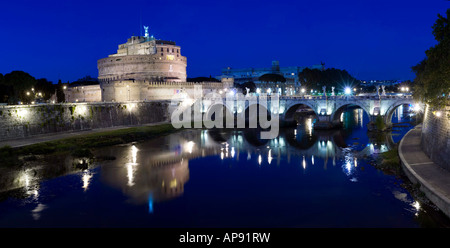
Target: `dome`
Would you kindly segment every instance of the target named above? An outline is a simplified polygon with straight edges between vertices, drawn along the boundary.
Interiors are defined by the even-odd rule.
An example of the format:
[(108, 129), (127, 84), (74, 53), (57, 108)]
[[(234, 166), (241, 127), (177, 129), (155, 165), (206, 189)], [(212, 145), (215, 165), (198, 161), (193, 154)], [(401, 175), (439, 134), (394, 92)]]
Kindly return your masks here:
[(286, 82), (286, 77), (285, 79), (282, 75), (270, 73), (268, 73), (259, 77), (258, 81), (271, 82)]

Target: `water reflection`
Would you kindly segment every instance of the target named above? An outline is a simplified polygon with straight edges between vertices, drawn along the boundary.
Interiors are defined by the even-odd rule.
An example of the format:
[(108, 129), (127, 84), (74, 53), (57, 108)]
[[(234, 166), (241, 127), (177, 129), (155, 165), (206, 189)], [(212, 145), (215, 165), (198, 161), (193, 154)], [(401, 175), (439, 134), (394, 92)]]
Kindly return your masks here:
[[(299, 160), (302, 167), (306, 169), (308, 165), (315, 166), (318, 159), (324, 162), (323, 166), (325, 170), (329, 160), (335, 165), (337, 160), (344, 160), (343, 172), (349, 176), (357, 165), (358, 159), (372, 154), (386, 151), (391, 147), (389, 135), (383, 138), (370, 138), (358, 141), (367, 142), (364, 149), (354, 149), (343, 142), (344, 130), (314, 131), (310, 128), (311, 120), (306, 120), (305, 125), (300, 125), (296, 128), (281, 130), (279, 137), (271, 140), (262, 140), (258, 137), (261, 130), (189, 130), (144, 143), (134, 144), (104, 148), (96, 151), (96, 156), (115, 156), (117, 160), (105, 162), (101, 165), (101, 178), (107, 183), (121, 190), (129, 197), (131, 202), (140, 203), (152, 201), (166, 200), (182, 195), (184, 189), (183, 185), (189, 180), (189, 160), (200, 157), (219, 155), (221, 160), (230, 159), (239, 159), (239, 154), (245, 153), (247, 161), (255, 159), (259, 165), (270, 165), (275, 161), (279, 166), (281, 158), (287, 158), (288, 165)], [(23, 187), (27, 189), (26, 195), (31, 195), (38, 191), (38, 183), (45, 175), (47, 170), (40, 167), (23, 171), (13, 171), (0, 175), (3, 179), (3, 191)], [(82, 170), (76, 169), (69, 164), (85, 164), (87, 159), (79, 159), (67, 158), (62, 168), (66, 167), (63, 174), (76, 172), (80, 174), (81, 187), (84, 191), (88, 191), (93, 175), (91, 169), (84, 166), (78, 166)], [(352, 175), (351, 180), (357, 180)]]
[(150, 212), (154, 212), (154, 203), (169, 200), (181, 196), (184, 191), (184, 185), (189, 181), (189, 161), (193, 159), (218, 155), (221, 161), (230, 160), (239, 160), (239, 154), (245, 154), (246, 159), (250, 164), (253, 159), (258, 166), (280, 165), (282, 159), (287, 158), (287, 164), (299, 164), (305, 171), (310, 166), (316, 166), (319, 160), (326, 171), (329, 160), (334, 167), (337, 161), (344, 161), (342, 171), (351, 182), (358, 182), (358, 176), (355, 172), (358, 165), (358, 160), (377, 152), (381, 152), (391, 146), (386, 143), (391, 139), (387, 137), (382, 139), (362, 139), (358, 141), (367, 143), (363, 144), (364, 148), (359, 150), (345, 144), (338, 146), (343, 140), (344, 130), (314, 131), (310, 128), (308, 119), (304, 125), (300, 125), (293, 129), (282, 129), (278, 138), (270, 140), (261, 140), (259, 136), (259, 130), (188, 130), (143, 143), (105, 148), (97, 151), (97, 155), (115, 155), (117, 159), (102, 165), (101, 176), (104, 182), (122, 191), (128, 197), (129, 201), (137, 204), (148, 203)]
[[(214, 168), (219, 163), (236, 165), (241, 157), (250, 168), (253, 164), (260, 170), (265, 168), (288, 167), (292, 166), (299, 169), (306, 175), (318, 169), (325, 171), (330, 170), (329, 166), (335, 167), (350, 185), (361, 183), (360, 176), (362, 167), (367, 166), (366, 157), (386, 151), (395, 146), (391, 134), (375, 135), (367, 135), (363, 123), (367, 123), (362, 109), (353, 109), (343, 113), (342, 118), (348, 121), (344, 129), (313, 131), (313, 119), (305, 119), (305, 122), (295, 128), (282, 129), (278, 137), (271, 140), (260, 140), (260, 130), (187, 130), (144, 142), (110, 147), (99, 149), (94, 152), (96, 156), (115, 156), (115, 160), (101, 162), (95, 173), (89, 160), (77, 160), (73, 158), (64, 158), (51, 169), (58, 168), (60, 174), (79, 173), (79, 188), (84, 194), (90, 191), (94, 180), (98, 180), (120, 192), (127, 198), (127, 202), (137, 205), (146, 205), (151, 216), (159, 212), (158, 203), (180, 198), (184, 193), (185, 187), (190, 178), (190, 161), (208, 157), (217, 157), (217, 162), (206, 165)], [(0, 174), (2, 192), (17, 188), (24, 189), (23, 197), (35, 203), (31, 211), (33, 219), (39, 220), (43, 211), (48, 211), (51, 207), (40, 200), (39, 182), (54, 175), (46, 168), (37, 166), (21, 171), (12, 171)], [(414, 201), (403, 192), (397, 189), (392, 192), (395, 198), (410, 205), (412, 210), (417, 214), (421, 208), (419, 203)], [(80, 163), (84, 166), (73, 166)]]

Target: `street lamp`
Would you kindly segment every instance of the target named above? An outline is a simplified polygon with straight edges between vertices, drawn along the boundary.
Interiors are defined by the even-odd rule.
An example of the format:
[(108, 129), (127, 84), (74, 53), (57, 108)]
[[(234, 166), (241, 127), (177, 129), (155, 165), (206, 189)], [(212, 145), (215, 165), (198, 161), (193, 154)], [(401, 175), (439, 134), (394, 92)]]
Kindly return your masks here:
[(351, 88), (347, 87), (344, 89), (344, 94), (346, 95), (350, 95), (351, 93)]

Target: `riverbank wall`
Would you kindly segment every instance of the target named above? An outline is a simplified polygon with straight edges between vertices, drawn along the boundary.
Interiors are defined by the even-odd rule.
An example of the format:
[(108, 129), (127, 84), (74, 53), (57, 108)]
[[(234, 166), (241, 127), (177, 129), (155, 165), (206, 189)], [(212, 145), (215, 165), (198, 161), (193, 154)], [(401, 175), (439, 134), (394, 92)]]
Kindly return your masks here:
[(425, 109), (423, 122), (422, 126), (421, 141), (421, 148), (425, 153), (432, 161), (446, 170), (450, 171), (450, 105), (443, 109), (434, 111), (428, 106)]
[(160, 122), (170, 121), (170, 101), (141, 101), (137, 102), (118, 103), (114, 102), (80, 103), (45, 104), (25, 105), (0, 106), (0, 141), (7, 140), (30, 137), (34, 135), (87, 130), (92, 129), (120, 126), (132, 126)]

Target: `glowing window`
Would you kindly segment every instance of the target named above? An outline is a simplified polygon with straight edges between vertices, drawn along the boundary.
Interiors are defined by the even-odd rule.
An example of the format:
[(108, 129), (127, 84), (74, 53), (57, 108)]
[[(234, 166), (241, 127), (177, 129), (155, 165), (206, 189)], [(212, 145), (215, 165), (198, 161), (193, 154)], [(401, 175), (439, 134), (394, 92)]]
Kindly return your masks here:
[(167, 55), (166, 58), (168, 60), (174, 60), (174, 55)]

